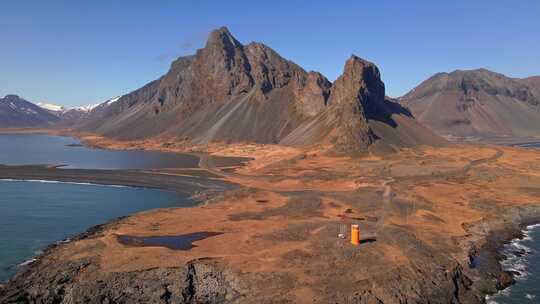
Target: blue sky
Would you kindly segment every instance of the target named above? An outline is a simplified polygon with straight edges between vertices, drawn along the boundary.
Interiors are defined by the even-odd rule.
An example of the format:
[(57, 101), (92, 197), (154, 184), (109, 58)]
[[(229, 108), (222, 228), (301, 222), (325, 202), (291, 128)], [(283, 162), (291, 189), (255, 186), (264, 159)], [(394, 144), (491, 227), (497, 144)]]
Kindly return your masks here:
[(0, 96), (13, 92), (33, 102), (47, 101), (68, 106), (95, 103), (113, 96), (127, 93), (164, 74), (175, 57), (192, 53), (204, 45), (208, 31), (225, 24), (240, 42), (258, 41), (267, 44), (286, 58), (294, 61), (307, 70), (318, 70), (333, 81), (342, 71), (344, 62), (352, 53), (375, 62), (379, 66), (389, 96), (400, 96), (436, 72), (484, 67), (514, 77), (540, 75), (540, 0), (505, 1), (465, 0), (443, 1), (388, 0), (324, 1), (139, 1), (135, 0), (93, 1), (19, 0), (0, 3)]

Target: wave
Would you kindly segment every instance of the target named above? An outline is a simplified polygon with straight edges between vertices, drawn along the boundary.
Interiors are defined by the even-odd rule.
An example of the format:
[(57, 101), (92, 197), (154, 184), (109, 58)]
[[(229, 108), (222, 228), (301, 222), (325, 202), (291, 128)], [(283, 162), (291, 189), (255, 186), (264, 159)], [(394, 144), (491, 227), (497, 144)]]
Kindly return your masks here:
[(524, 244), (524, 243), (532, 241), (533, 239), (531, 235), (532, 230), (537, 227), (533, 227), (532, 226), (530, 230), (527, 226), (526, 229), (522, 230), (522, 238), (516, 238), (514, 239), (503, 247), (502, 252), (504, 258), (501, 262), (503, 270), (512, 272), (515, 274), (516, 280), (522, 280), (526, 278), (530, 274), (527, 270), (529, 262), (528, 261), (528, 255), (532, 254), (533, 250)]
[[(513, 239), (508, 243), (503, 246), (501, 252), (504, 257), (504, 259), (500, 262), (503, 270), (512, 272), (514, 275), (517, 282), (526, 280), (530, 273), (528, 272), (529, 260), (529, 255), (536, 253), (536, 252), (525, 244), (530, 243), (535, 240), (532, 236), (533, 231), (540, 228), (540, 224), (527, 225), (522, 231), (522, 237)], [(512, 297), (510, 287), (506, 288), (507, 289), (502, 290), (495, 294), (485, 297), (487, 304), (497, 304), (497, 298)], [(535, 296), (531, 294), (526, 294), (526, 298), (530, 300), (534, 298)]]
[(26, 260), (16, 266), (23, 267), (29, 265), (37, 261), (39, 259), (35, 258), (31, 258), (31, 259)]
[[(38, 251), (34, 252), (35, 256), (22, 262), (17, 264), (16, 266), (19, 267), (24, 267), (29, 265), (37, 261), (38, 261), (40, 256), (43, 252), (42, 250), (36, 250)], [(69, 238), (65, 238), (65, 239), (58, 241), (57, 241), (53, 244), (58, 245), (66, 244), (71, 242), (71, 239)]]
[(540, 227), (540, 224), (532, 224), (534, 225), (530, 225), (526, 226), (526, 229), (530, 234), (531, 230), (533, 230)]
[(9, 182), (36, 182), (43, 183), (64, 184), (82, 185), (99, 186), (110, 187), (121, 188), (129, 188), (129, 186), (119, 185), (102, 184), (83, 182), (71, 182), (65, 181), (47, 180), (25, 179), (0, 179), (0, 181)]

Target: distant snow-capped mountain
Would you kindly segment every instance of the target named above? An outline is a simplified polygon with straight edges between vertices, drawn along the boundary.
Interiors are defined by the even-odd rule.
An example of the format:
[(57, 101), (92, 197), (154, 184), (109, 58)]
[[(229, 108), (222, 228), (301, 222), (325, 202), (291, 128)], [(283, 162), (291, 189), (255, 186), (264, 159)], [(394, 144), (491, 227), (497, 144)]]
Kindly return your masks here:
[(0, 98), (0, 127), (5, 128), (15, 128), (38, 127), (51, 125), (59, 122), (60, 118), (49, 111), (42, 108), (30, 102), (23, 99), (16, 95), (8, 95), (3, 98)]
[(75, 107), (66, 107), (50, 103), (40, 103), (42, 102), (37, 103), (38, 106), (44, 109), (55, 113), (56, 114), (60, 115), (67, 112), (72, 111), (76, 111), (89, 113), (96, 108), (100, 106), (107, 106), (119, 100), (121, 96), (118, 96), (111, 98), (99, 103), (94, 104)]
[(48, 102), (33, 103), (23, 99), (15, 95), (8, 95), (0, 99), (0, 128), (41, 127), (55, 125), (59, 125), (64, 127), (74, 125), (83, 121), (95, 110), (99, 113), (121, 98), (119, 96), (111, 98), (99, 103), (90, 105), (75, 107), (67, 107)]
[(73, 125), (82, 121), (88, 117), (94, 110), (98, 109), (102, 109), (107, 107), (118, 100), (121, 96), (117, 96), (106, 100), (102, 102), (94, 104), (82, 106), (74, 107), (65, 107), (49, 103), (39, 103), (38, 105), (43, 108), (55, 115), (59, 117), (62, 125)]

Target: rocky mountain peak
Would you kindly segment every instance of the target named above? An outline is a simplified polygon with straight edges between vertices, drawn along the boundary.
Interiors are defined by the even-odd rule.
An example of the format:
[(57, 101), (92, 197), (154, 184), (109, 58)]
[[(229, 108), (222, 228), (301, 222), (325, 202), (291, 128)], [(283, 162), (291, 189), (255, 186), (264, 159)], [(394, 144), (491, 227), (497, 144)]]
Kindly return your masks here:
[(375, 109), (377, 103), (383, 103), (385, 94), (384, 84), (380, 78), (380, 73), (375, 64), (360, 58), (353, 54), (345, 63), (344, 72), (332, 85), (329, 102), (333, 118), (332, 120), (337, 121), (335, 141), (337, 148), (343, 151), (356, 151), (365, 149), (374, 141), (374, 137), (369, 127), (367, 119), (367, 113), (371, 108)]
[(242, 47), (242, 45), (239, 41), (234, 38), (230, 32), (227, 27), (220, 27), (220, 28), (213, 30), (209, 35), (205, 48), (217, 47), (221, 47), (229, 49), (237, 47)]
[(0, 127), (24, 127), (45, 126), (57, 122), (59, 118), (38, 106), (13, 94), (4, 96), (6, 97), (0, 99)]
[(0, 97), (0, 101), (9, 102), (15, 102), (21, 100), (21, 98), (17, 95), (13, 94), (10, 94), (6, 95), (2, 100)]
[(255, 82), (259, 87), (263, 93), (267, 93), (273, 89), (283, 87), (291, 81), (301, 82), (301, 80), (308, 74), (301, 68), (292, 62), (285, 59), (272, 49), (262, 43), (252, 42), (245, 47), (246, 55), (249, 61), (251, 74)]
[(245, 54), (243, 45), (231, 35), (227, 28), (223, 27), (211, 32), (207, 41), (206, 46), (202, 49), (198, 50), (194, 63), (194, 78), (206, 80), (200, 86), (200, 90), (207, 93), (215, 99), (219, 99), (220, 96), (235, 95), (242, 93), (247, 93), (253, 86), (254, 82), (249, 72), (250, 69), (248, 60)]
[(380, 77), (380, 73), (376, 65), (370, 62), (360, 58), (353, 54), (346, 62), (343, 73), (334, 83), (332, 89), (331, 99), (330, 103), (357, 103), (362, 107), (367, 107), (371, 104), (383, 101), (385, 96), (385, 87)]

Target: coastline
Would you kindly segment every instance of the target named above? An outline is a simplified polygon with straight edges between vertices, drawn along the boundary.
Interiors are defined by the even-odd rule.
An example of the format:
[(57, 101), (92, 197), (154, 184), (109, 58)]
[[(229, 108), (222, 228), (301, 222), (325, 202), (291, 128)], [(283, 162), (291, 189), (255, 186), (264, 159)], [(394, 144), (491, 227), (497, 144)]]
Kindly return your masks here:
[[(326, 170), (321, 173), (310, 173), (304, 177), (300, 177), (302, 184), (297, 184), (282, 181), (273, 177), (275, 173), (298, 167), (298, 163), (303, 164), (310, 161), (315, 165), (329, 166), (334, 158), (313, 153), (299, 154), (295, 152), (284, 157), (280, 154), (277, 161), (264, 158), (256, 158), (245, 167), (238, 169), (237, 173), (229, 174), (206, 163), (201, 160), (199, 166), (213, 174), (219, 179), (210, 178), (207, 186), (212, 187), (217, 185), (235, 183), (234, 187), (229, 188), (225, 187), (215, 192), (213, 208), (224, 210), (231, 208), (239, 208), (237, 204), (230, 205), (237, 200), (244, 202), (243, 196), (262, 196), (257, 201), (275, 200), (266, 198), (274, 191), (281, 197), (280, 202), (289, 197), (303, 197), (302, 192), (297, 193), (293, 191), (307, 191), (316, 194), (320, 191), (325, 192), (324, 187), (337, 187), (345, 191), (353, 190), (362, 192), (365, 187), (377, 191), (380, 178), (388, 181), (388, 176), (378, 175), (369, 178), (355, 177), (345, 177), (330, 175)], [(475, 227), (476, 223), (466, 228), (467, 236), (459, 238), (459, 243), (466, 248), (469, 255), (466, 259), (473, 259), (477, 256), (482, 256), (486, 266), (469, 269), (465, 263), (461, 266), (450, 263), (446, 271), (453, 273), (453, 278), (448, 278), (448, 284), (455, 280), (461, 282), (453, 292), (460, 294), (456, 303), (481, 303), (482, 300), (473, 300), (477, 297), (485, 299), (485, 294), (492, 293), (507, 286), (511, 280), (501, 267), (499, 250), (503, 244), (513, 239), (519, 232), (522, 226), (540, 219), (539, 209), (530, 204), (521, 206), (508, 207), (508, 216), (497, 215), (478, 223), (484, 230)], [(188, 184), (192, 193), (196, 193), (200, 186), (200, 179), (194, 177), (178, 176), (177, 172), (172, 175), (162, 170), (118, 170), (110, 170), (106, 172), (99, 170), (62, 169), (34, 166), (7, 167), (0, 165), (0, 176), (4, 172), (15, 178), (34, 178), (42, 176), (47, 179), (68, 180), (80, 182), (93, 182), (106, 183), (115, 181), (119, 184), (127, 186), (139, 186), (177, 191)], [(126, 229), (142, 218), (151, 217), (155, 221), (164, 217), (172, 211), (164, 210), (152, 210), (138, 214), (134, 214), (100, 225), (91, 228), (86, 232), (74, 238), (68, 243), (54, 244), (47, 248), (39, 257), (38, 261), (29, 264), (24, 270), (4, 286), (5, 290), (0, 292), (0, 299), (8, 293), (14, 293), (18, 289), (26, 288), (31, 284), (38, 284), (35, 276), (39, 273), (53, 275), (50, 270), (52, 261), (72, 250), (75, 245), (81, 243), (100, 243), (107, 239), (106, 244), (110, 246), (110, 236)], [(483, 146), (484, 152), (471, 154), (476, 156), (468, 163), (462, 163), (454, 169), (441, 171), (435, 167), (426, 173), (418, 174), (393, 176), (396, 180), (390, 185), (394, 193), (401, 194), (412, 185), (446, 181), (456, 181), (478, 175), (493, 163), (498, 162), (500, 158), (510, 157), (503, 153), (522, 153), (514, 148), (505, 148), (497, 152), (498, 147)], [(114, 270), (115, 276), (111, 279), (110, 284), (116, 284), (132, 275), (147, 279), (158, 274), (162, 275), (162, 271), (170, 272), (176, 276), (188, 276), (195, 269), (206, 269), (213, 275), (224, 276), (219, 282), (219, 286), (227, 286), (235, 290), (241, 288), (237, 286), (229, 286), (231, 280), (241, 280), (235, 272), (235, 268), (222, 263), (219, 259), (212, 258), (202, 261), (198, 258), (184, 261), (182, 257), (172, 266), (164, 266), (148, 267), (148, 270), (138, 269), (126, 272)], [(90, 253), (89, 260), (85, 260), (83, 264), (55, 265), (60, 269), (67, 271), (76, 278), (79, 267), (101, 268), (100, 263)], [(208, 211), (204, 204), (196, 208), (190, 208), (185, 212), (196, 214)], [(409, 284), (421, 284), (430, 275), (405, 282), (405, 286)], [(386, 242), (391, 239), (398, 246), (403, 246), (400, 240), (394, 240), (390, 235), (384, 235), (380, 241)], [(398, 233), (409, 233), (409, 228), (399, 228), (398, 223), (394, 223), (390, 229), (405, 229)], [(446, 284), (447, 278), (436, 276), (432, 278), (441, 284)], [(482, 210), (488, 208), (488, 202), (483, 202), (473, 209)], [(181, 283), (177, 290), (173, 293), (178, 294), (187, 291)], [(443, 299), (444, 293), (436, 293), (428, 296)], [(181, 256), (185, 253), (173, 252), (167, 252), (167, 255)], [(404, 294), (405, 299), (413, 300), (415, 296), (408, 294)], [(267, 170), (269, 173), (253, 174), (258, 170)], [(451, 252), (456, 251), (460, 245), (455, 245), (452, 249), (448, 248)], [(350, 183), (350, 178), (365, 180)], [(265, 207), (266, 208), (280, 208), (279, 204)], [(200, 245), (200, 250), (204, 250), (205, 246), (203, 241)], [(228, 221), (239, 216), (231, 214)], [(307, 172), (312, 169), (303, 168), (300, 172)], [(464, 148), (470, 150), (471, 144), (466, 144)], [(375, 158), (370, 158), (369, 162), (380, 161)], [(407, 219), (399, 225), (411, 223)], [(96, 292), (92, 286), (87, 286), (92, 292)], [(149, 292), (158, 286), (152, 286), (147, 291)], [(486, 234), (485, 225), (490, 226)], [(345, 165), (344, 172), (350, 172)], [(362, 197), (372, 195), (366, 192)], [(240, 219), (240, 218), (232, 220), (233, 224)], [(398, 206), (404, 202), (397, 200)], [(135, 230), (140, 234), (145, 230)], [(479, 175), (484, 179), (490, 176)], [(147, 248), (151, 251), (159, 249), (153, 248)], [(256, 156), (258, 151), (249, 155)], [(313, 162), (312, 158), (321, 159)], [(129, 249), (136, 252), (138, 248)], [(144, 234), (153, 233), (147, 230)], [(262, 160), (264, 165), (258, 165)], [(207, 197), (201, 197), (202, 202)], [(230, 228), (221, 228), (226, 230)]]
[[(490, 232), (487, 238), (480, 241), (487, 241), (480, 250), (473, 255), (485, 254), (493, 260), (485, 264), (490, 265), (484, 271), (479, 274), (483, 277), (472, 284), (485, 284), (482, 288), (492, 288), (487, 292), (482, 294), (486, 302), (494, 295), (510, 287), (515, 283), (514, 278), (516, 274), (508, 271), (504, 271), (501, 263), (505, 258), (501, 253), (501, 248), (516, 239), (524, 237), (522, 228), (509, 227), (499, 230)], [(7, 283), (20, 277), (24, 278), (27, 275), (40, 270), (41, 263), (44, 258), (52, 255), (58, 250), (70, 243), (81, 240), (95, 238), (101, 235), (106, 231), (139, 214), (157, 211), (153, 209), (112, 219), (104, 223), (93, 226), (89, 228), (85, 231), (68, 238), (49, 245), (40, 252), (40, 253), (24, 263), (24, 265), (19, 265), (21, 269), (13, 278), (6, 282), (0, 282), (0, 290), (5, 287)], [(517, 227), (525, 227), (529, 225), (540, 225), (540, 208), (534, 212), (534, 215), (525, 215)], [(494, 260), (495, 264), (488, 264)]]
[[(61, 183), (79, 185), (88, 185), (108, 187), (123, 187), (157, 189), (164, 191), (176, 192), (187, 196), (192, 200), (199, 202), (210, 200), (224, 191), (237, 188), (237, 185), (221, 180), (220, 176), (211, 174), (204, 169), (194, 168), (148, 169), (67, 169), (60, 165), (6, 165), (0, 164), (0, 181), (54, 183)], [(130, 214), (90, 227), (86, 230), (65, 240), (59, 241), (47, 246), (38, 254), (18, 265), (13, 265), (13, 267), (21, 266), (21, 270), (29, 267), (55, 248), (64, 244), (86, 238), (111, 225), (134, 214)], [(74, 136), (63, 131), (42, 129), (17, 129), (9, 131), (1, 130), (1, 134), (42, 134), (73, 137)], [(220, 158), (219, 161), (231, 167), (241, 166), (244, 159)], [(199, 158), (208, 159), (208, 156), (197, 153), (179, 153), (190, 154)], [(5, 282), (0, 282), (1, 289)], [(162, 208), (153, 208), (152, 210), (158, 210)]]
[(527, 272), (527, 268), (522, 264), (528, 259), (528, 255), (532, 253), (528, 251), (528, 248), (521, 244), (525, 240), (531, 237), (528, 235), (535, 230), (540, 228), (540, 216), (536, 216), (525, 221), (524, 220), (520, 226), (521, 230), (515, 232), (514, 238), (511, 234), (508, 239), (497, 247), (497, 260), (504, 272), (508, 274), (507, 276), (508, 280), (506, 286), (502, 286), (495, 292), (485, 296), (487, 303), (497, 303), (498, 297), (503, 296), (508, 292), (510, 292), (511, 287), (516, 284), (519, 284), (521, 280), (527, 280), (527, 277), (532, 274)]
[(51, 183), (59, 183), (64, 184), (83, 185), (99, 186), (110, 187), (121, 187), (119, 188), (130, 187), (128, 186), (123, 185), (107, 184), (87, 183), (81, 182), (65, 181), (61, 181), (42, 179), (33, 180), (29, 179), (0, 179), (0, 182), (30, 182)]
[(192, 175), (180, 172), (169, 173), (165, 170), (112, 170), (90, 169), (62, 169), (46, 166), (10, 166), (0, 165), (0, 178), (25, 181), (34, 181), (39, 180), (72, 183), (121, 186), (151, 188), (177, 192), (190, 195), (203, 191), (210, 190), (219, 191), (235, 187), (232, 183), (215, 178), (203, 176)]
[[(501, 292), (503, 292), (518, 282), (516, 280), (520, 274), (514, 270), (510, 269), (504, 269), (504, 263), (507, 259), (504, 253), (504, 248), (510, 244), (525, 237), (525, 231), (529, 225), (539, 225), (540, 221), (540, 207), (525, 209), (517, 209), (509, 210), (510, 215), (505, 219), (506, 223), (492, 223), (496, 228), (488, 233), (483, 239), (478, 240), (480, 244), (472, 244), (469, 257), (471, 269), (471, 276), (479, 275), (481, 279), (476, 281), (477, 289), (481, 291), (486, 302)], [(477, 225), (485, 226), (484, 222)]]

